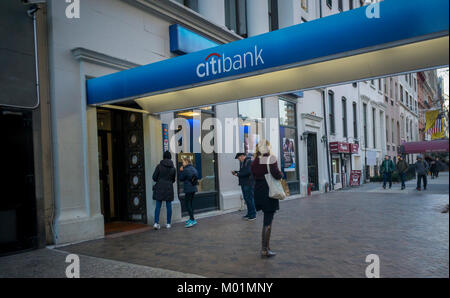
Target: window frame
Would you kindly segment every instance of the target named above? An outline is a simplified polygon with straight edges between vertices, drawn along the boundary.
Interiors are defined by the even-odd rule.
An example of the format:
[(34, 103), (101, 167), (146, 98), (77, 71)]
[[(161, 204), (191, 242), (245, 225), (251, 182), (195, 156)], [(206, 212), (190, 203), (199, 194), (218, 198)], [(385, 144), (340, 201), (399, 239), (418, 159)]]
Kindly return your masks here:
[(328, 92), (328, 114), (330, 125), (330, 134), (334, 135), (336, 134), (335, 111), (334, 96), (334, 92), (330, 90)]
[(342, 112), (343, 130), (343, 137), (348, 137), (347, 117), (347, 99), (344, 97), (341, 98), (342, 108)]

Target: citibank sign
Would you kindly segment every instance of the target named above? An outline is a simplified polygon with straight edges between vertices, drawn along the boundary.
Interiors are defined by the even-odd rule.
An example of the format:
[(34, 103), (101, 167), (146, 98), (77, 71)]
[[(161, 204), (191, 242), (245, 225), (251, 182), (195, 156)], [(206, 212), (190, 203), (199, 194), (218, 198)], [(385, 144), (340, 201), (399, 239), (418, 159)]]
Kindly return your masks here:
[(229, 72), (258, 66), (264, 64), (263, 56), (262, 55), (263, 49), (259, 49), (256, 44), (253, 49), (242, 54), (237, 54), (232, 57), (227, 57), (224, 53), (221, 55), (217, 53), (211, 53), (205, 58), (205, 62), (198, 64), (196, 70), (196, 75), (200, 78), (207, 77)]

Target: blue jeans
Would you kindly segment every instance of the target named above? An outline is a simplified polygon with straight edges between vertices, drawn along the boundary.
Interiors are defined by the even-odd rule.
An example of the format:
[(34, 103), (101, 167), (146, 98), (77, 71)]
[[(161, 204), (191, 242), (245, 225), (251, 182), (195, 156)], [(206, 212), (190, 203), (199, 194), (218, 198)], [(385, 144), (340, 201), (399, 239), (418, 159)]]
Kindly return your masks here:
[[(156, 200), (155, 217), (155, 223), (159, 223), (160, 212), (162, 205), (162, 201)], [(167, 217), (167, 224), (171, 224), (172, 210), (171, 203), (173, 202), (169, 201), (166, 201)]]
[(401, 187), (403, 188), (405, 187), (405, 183), (406, 175), (405, 173), (401, 173), (399, 174), (401, 182)]
[(244, 200), (247, 206), (247, 215), (250, 217), (255, 217), (256, 215), (256, 210), (254, 200), (254, 190), (253, 186), (243, 185), (241, 187), (243, 195)]
[(393, 187), (392, 186), (392, 173), (390, 172), (384, 172), (383, 175), (383, 187), (386, 187), (387, 181), (389, 181), (389, 188)]

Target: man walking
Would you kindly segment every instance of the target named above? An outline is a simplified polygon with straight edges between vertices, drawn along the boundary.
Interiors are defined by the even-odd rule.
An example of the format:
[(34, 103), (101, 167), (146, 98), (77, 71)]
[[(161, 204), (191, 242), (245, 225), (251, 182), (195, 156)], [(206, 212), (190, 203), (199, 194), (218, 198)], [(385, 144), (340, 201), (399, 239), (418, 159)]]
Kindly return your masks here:
[(421, 155), (417, 155), (417, 160), (415, 164), (415, 168), (417, 176), (417, 186), (416, 190), (421, 191), (421, 181), (423, 178), (423, 182), (424, 190), (428, 189), (427, 188), (427, 174), (429, 170), (429, 166), (427, 162), (423, 160)]
[(389, 189), (391, 189), (392, 185), (392, 174), (395, 169), (395, 167), (394, 163), (390, 158), (390, 156), (386, 155), (384, 160), (381, 166), (381, 173), (383, 176), (383, 188), (386, 189), (386, 184), (388, 180), (389, 182)]
[(244, 153), (239, 153), (234, 157), (240, 161), (240, 171), (234, 171), (231, 173), (239, 178), (239, 185), (241, 186), (243, 197), (247, 207), (247, 213), (244, 218), (251, 221), (256, 219), (256, 212), (254, 200), (254, 183), (253, 178), (251, 172), (251, 165), (252, 161), (251, 157), (249, 157)]
[(408, 165), (404, 159), (403, 160), (403, 156), (398, 156), (398, 160), (397, 165), (396, 167), (401, 181), (401, 190), (404, 190), (405, 188), (405, 183), (406, 173), (408, 169)]

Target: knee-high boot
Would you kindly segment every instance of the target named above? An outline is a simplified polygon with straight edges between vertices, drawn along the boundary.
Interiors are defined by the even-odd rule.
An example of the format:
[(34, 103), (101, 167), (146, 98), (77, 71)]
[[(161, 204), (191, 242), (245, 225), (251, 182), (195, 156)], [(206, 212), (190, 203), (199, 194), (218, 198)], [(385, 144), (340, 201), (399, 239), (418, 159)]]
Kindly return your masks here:
[(262, 232), (262, 245), (261, 256), (264, 257), (272, 257), (276, 255), (276, 253), (270, 250), (270, 241), (271, 229), (271, 225), (267, 225), (269, 226), (264, 226)]

